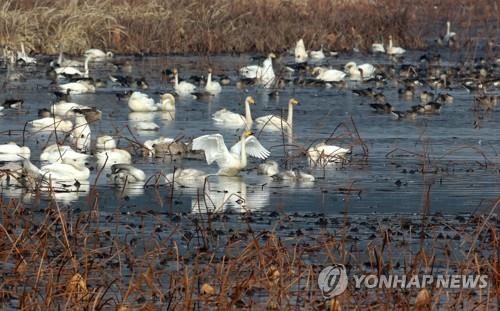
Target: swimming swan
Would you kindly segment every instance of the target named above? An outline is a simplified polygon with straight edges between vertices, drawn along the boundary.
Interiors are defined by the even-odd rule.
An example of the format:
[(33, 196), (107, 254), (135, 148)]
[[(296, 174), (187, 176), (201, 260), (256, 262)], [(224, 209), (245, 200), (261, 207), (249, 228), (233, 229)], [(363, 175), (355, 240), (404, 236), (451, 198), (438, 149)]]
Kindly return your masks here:
[(358, 66), (355, 62), (348, 62), (345, 66), (345, 72), (349, 74), (351, 80), (359, 81), (360, 80), (368, 80), (374, 77), (375, 73), (375, 68), (373, 65), (366, 63)]
[(274, 81), (275, 77), (272, 61), (277, 56), (273, 53), (270, 53), (264, 61), (261, 66), (257, 65), (251, 65), (243, 67), (239, 71), (240, 75), (246, 78), (251, 79), (256, 79), (263, 85), (267, 88), (271, 87)]
[(52, 105), (50, 108), (50, 113), (54, 115), (58, 116), (62, 118), (72, 117), (75, 116), (75, 110), (80, 110), (82, 111), (92, 109), (90, 106), (81, 105), (76, 103), (62, 101)]
[(72, 142), (76, 147), (77, 151), (85, 152), (90, 150), (91, 136), (91, 132), (90, 127), (84, 115), (80, 114), (75, 114), (75, 128), (71, 131), (70, 136)]
[(406, 50), (400, 47), (395, 47), (393, 46), (392, 35), (390, 35), (389, 38), (389, 45), (387, 49), (387, 54), (392, 55), (401, 55), (405, 53), (406, 51)]
[(115, 139), (112, 136), (106, 135), (102, 136), (97, 137), (96, 142), (96, 149), (100, 151), (106, 150), (110, 150), (116, 148), (117, 144)]
[(171, 111), (175, 110), (175, 97), (171, 94), (167, 93), (160, 95), (160, 103), (155, 103), (153, 99), (146, 94), (137, 91), (133, 92), (128, 101), (128, 106), (132, 112), (144, 112), (167, 111)]
[(384, 47), (383, 43), (373, 43), (371, 47), (372, 54), (373, 53), (385, 53), (386, 51)]
[(245, 100), (245, 116), (232, 112), (226, 109), (222, 109), (216, 112), (212, 115), (212, 119), (216, 122), (225, 124), (225, 125), (238, 127), (242, 126), (246, 126), (246, 129), (250, 129), (253, 122), (250, 109), (250, 105), (254, 105), (255, 101), (252, 96), (248, 96)]
[(326, 82), (339, 82), (343, 80), (346, 76), (346, 74), (340, 70), (323, 68), (321, 67), (315, 67), (312, 72), (313, 75), (316, 75), (316, 79)]
[(81, 81), (67, 83), (59, 85), (59, 89), (61, 92), (73, 94), (95, 93), (96, 88), (95, 87), (91, 81), (85, 80), (79, 80)]
[(113, 58), (113, 53), (109, 51), (107, 52), (101, 51), (103, 50), (92, 48), (94, 49), (89, 49), (85, 51), (84, 56), (84, 57), (88, 58), (92, 60), (98, 61), (102, 61), (108, 59)]
[(288, 115), (286, 121), (280, 117), (272, 115), (268, 115), (257, 118), (255, 121), (258, 127), (265, 127), (266, 129), (279, 130), (283, 129), (287, 130), (292, 129), (293, 125), (293, 112), (294, 106), (298, 105), (299, 101), (294, 98), (290, 98), (288, 105)]
[(315, 61), (321, 60), (325, 58), (325, 55), (323, 51), (323, 47), (321, 47), (320, 50), (314, 51), (310, 51), (309, 54), (312, 60), (317, 60)]
[(146, 176), (144, 172), (140, 169), (136, 168), (129, 164), (113, 164), (111, 167), (111, 172), (109, 176), (109, 180), (113, 183), (117, 185), (123, 185), (127, 183), (137, 183), (146, 181)]
[(223, 136), (220, 134), (205, 135), (194, 139), (192, 143), (192, 150), (204, 150), (207, 163), (210, 164), (215, 161), (219, 167), (218, 175), (233, 176), (237, 175), (240, 171), (246, 167), (247, 163), (247, 155), (265, 160), (270, 154), (270, 152), (262, 146), (255, 136), (249, 131), (244, 131), (239, 142), (232, 146), (230, 150), (228, 150), (224, 142)]
[(220, 83), (216, 81), (212, 81), (212, 69), (210, 68), (209, 67), (207, 80), (205, 88), (206, 91), (213, 95), (216, 95), (220, 93), (222, 88), (221, 87)]
[(196, 86), (194, 84), (184, 81), (179, 82), (178, 73), (177, 69), (174, 69), (173, 72), (175, 80), (174, 88), (176, 92), (179, 96), (191, 96), (191, 92), (192, 93), (196, 90)]

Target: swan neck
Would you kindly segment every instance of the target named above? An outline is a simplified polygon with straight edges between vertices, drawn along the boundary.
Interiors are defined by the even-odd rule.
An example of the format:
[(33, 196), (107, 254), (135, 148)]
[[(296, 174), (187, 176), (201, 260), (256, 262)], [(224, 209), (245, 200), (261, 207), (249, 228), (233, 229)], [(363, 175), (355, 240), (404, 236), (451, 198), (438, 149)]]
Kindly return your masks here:
[(288, 108), (288, 113), (287, 122), (290, 127), (292, 126), (293, 118), (293, 104), (291, 103), (289, 103)]
[(451, 29), (450, 25), (451, 27), (450, 22), (447, 22), (447, 29), (446, 34), (449, 35), (450, 33), (450, 29), (451, 31), (450, 27)]
[(252, 118), (251, 114), (250, 105), (247, 100), (246, 102), (245, 100), (245, 118), (247, 129), (249, 128), (252, 122)]
[(89, 65), (88, 67), (89, 58), (86, 58), (85, 60), (84, 67), (85, 71), (84, 75), (87, 79), (89, 76)]
[(242, 168), (246, 166), (247, 162), (246, 149), (246, 137), (243, 135), (241, 139), (241, 149), (240, 160)]
[(63, 51), (61, 47), (59, 54), (58, 60), (58, 64), (61, 65), (63, 60)]
[(393, 45), (392, 37), (390, 38), (389, 39), (389, 49), (392, 49)]
[(179, 84), (178, 79), (178, 73), (175, 73), (175, 87), (177, 88)]
[(205, 85), (210, 86), (212, 82), (212, 73), (208, 73), (207, 82), (207, 84)]

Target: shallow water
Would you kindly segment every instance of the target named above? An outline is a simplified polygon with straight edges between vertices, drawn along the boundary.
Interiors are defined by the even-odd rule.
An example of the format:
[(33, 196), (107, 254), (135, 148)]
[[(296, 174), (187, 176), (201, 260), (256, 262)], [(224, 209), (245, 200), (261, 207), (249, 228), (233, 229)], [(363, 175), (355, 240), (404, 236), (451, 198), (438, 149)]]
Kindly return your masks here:
[[(172, 91), (172, 85), (162, 78), (160, 71), (175, 65), (186, 78), (193, 74), (204, 74), (199, 68), (206, 68), (209, 61), (216, 74), (226, 73), (234, 81), (209, 103), (187, 98), (177, 99), (175, 115), (168, 113), (134, 114), (129, 112), (126, 101), (118, 102), (114, 93), (127, 89), (110, 86), (99, 90), (93, 95), (72, 95), (72, 102), (94, 106), (103, 111), (103, 120), (91, 125), (93, 137), (106, 134), (121, 137), (119, 147), (129, 147), (128, 139), (136, 139), (140, 142), (160, 136), (193, 138), (204, 134), (219, 132), (223, 134), (227, 144), (231, 145), (239, 139), (240, 131), (215, 125), (211, 119), (211, 114), (221, 108), (243, 113), (243, 99), (252, 94), (258, 103), (252, 109), (253, 118), (270, 113), (286, 115), (286, 105), (291, 95), (301, 101), (294, 114), (293, 142), (284, 147), (289, 138), (278, 132), (256, 132), (262, 144), (272, 152), (271, 159), (276, 160), (284, 167), (309, 170), (318, 179), (313, 183), (290, 183), (274, 181), (268, 177), (257, 175), (255, 168), (259, 161), (251, 160), (247, 170), (234, 178), (211, 176), (205, 186), (207, 196), (193, 184), (173, 189), (168, 186), (126, 189), (117, 189), (108, 185), (105, 171), (97, 178), (97, 169), (93, 169), (89, 184), (98, 186), (101, 210), (127, 209), (184, 212), (203, 212), (207, 209), (258, 210), (282, 210), (286, 212), (319, 212), (327, 214), (350, 213), (416, 213), (424, 209), (427, 192), (431, 212), (450, 214), (467, 213), (490, 208), (500, 192), (499, 152), (500, 140), (498, 109), (480, 117), (472, 111), (473, 96), (464, 87), (454, 87), (449, 93), (454, 96), (454, 103), (443, 108), (440, 114), (420, 116), (415, 120), (394, 121), (387, 115), (373, 113), (369, 105), (370, 100), (353, 94), (352, 89), (374, 86), (370, 83), (348, 83), (347, 88), (333, 87), (329, 88), (288, 86), (276, 101), (268, 96), (269, 91), (255, 86), (242, 91), (235, 87), (237, 68), (249, 63), (249, 56), (217, 56), (209, 60), (192, 56), (160, 57), (134, 59), (132, 77), (145, 76), (151, 87), (146, 92), (158, 100), (158, 92)], [(26, 100), (22, 111), (4, 110), (0, 120), (0, 143), (14, 141), (21, 145), (23, 139), (22, 130), (26, 122), (37, 118), (37, 109), (49, 107), (54, 100), (43, 66), (19, 68), (28, 81), (5, 83), (0, 99), (19, 97)], [(343, 122), (353, 131), (352, 119), (369, 151), (368, 158), (364, 157), (360, 145), (355, 145), (350, 163), (322, 168), (310, 167), (300, 150), (331, 136), (337, 125)], [(217, 165), (207, 166), (206, 162), (198, 159), (185, 159), (172, 162), (167, 159), (149, 159), (136, 154), (132, 162), (151, 176), (159, 172), (168, 173), (175, 168), (198, 168), (214, 175), (217, 171)], [(32, 151), (31, 159), (37, 166), (41, 150), (56, 139), (50, 133), (28, 134), (23, 138)], [(418, 96), (409, 102), (398, 97), (398, 86), (390, 80), (384, 89), (387, 100), (399, 110), (405, 110), (418, 103)], [(55, 196), (60, 202), (84, 208), (88, 205), (87, 194), (90, 187), (83, 185), (78, 193), (60, 193)], [(327, 61), (338, 69), (353, 58), (358, 62), (391, 63), (385, 56), (344, 55)], [(159, 132), (129, 132), (127, 126), (133, 127), (133, 120), (138, 118), (153, 120), (160, 126)], [(31, 195), (17, 187), (2, 187), (1, 192), (8, 197), (18, 197), (27, 203), (37, 203)], [(332, 143), (346, 147), (353, 144), (353, 138), (343, 126), (331, 137), (338, 138)], [(114, 69), (108, 64), (92, 64), (91, 75), (105, 80)], [(417, 154), (423, 154), (424, 149), (428, 150), (431, 163), (426, 163), (426, 174), (421, 173), (424, 161)], [(422, 53), (414, 52), (407, 55), (405, 63), (415, 62)], [(483, 167), (485, 155), (490, 165)], [(474, 127), (477, 120), (481, 126)]]

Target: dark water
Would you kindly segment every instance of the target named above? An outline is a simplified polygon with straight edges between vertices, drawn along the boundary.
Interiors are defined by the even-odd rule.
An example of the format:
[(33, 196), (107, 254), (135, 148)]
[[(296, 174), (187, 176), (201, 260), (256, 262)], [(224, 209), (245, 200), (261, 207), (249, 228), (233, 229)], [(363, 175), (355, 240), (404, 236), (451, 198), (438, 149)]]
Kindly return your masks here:
[[(374, 86), (370, 83), (349, 82), (347, 87), (299, 87), (288, 85), (277, 100), (268, 97), (269, 91), (255, 86), (244, 90), (235, 87), (238, 68), (249, 63), (249, 57), (218, 56), (210, 59), (191, 57), (158, 57), (133, 60), (132, 77), (146, 77), (151, 87), (146, 92), (158, 100), (158, 92), (171, 91), (173, 86), (162, 78), (161, 70), (176, 66), (184, 78), (192, 74), (203, 74), (209, 63), (217, 74), (225, 73), (234, 81), (209, 103), (188, 99), (178, 99), (174, 118), (170, 115), (154, 113), (139, 116), (156, 122), (161, 127), (159, 132), (132, 132), (139, 142), (163, 136), (193, 138), (204, 134), (221, 132), (228, 146), (239, 140), (240, 132), (215, 125), (210, 115), (222, 107), (243, 114), (243, 100), (248, 95), (253, 95), (257, 102), (251, 111), (254, 118), (270, 113), (286, 115), (287, 102), (292, 95), (301, 101), (294, 114), (293, 142), (278, 132), (258, 132), (261, 143), (272, 152), (271, 159), (278, 161), (282, 169), (298, 167), (311, 172), (318, 179), (311, 183), (290, 183), (274, 181), (268, 177), (257, 175), (255, 168), (259, 162), (252, 159), (247, 170), (234, 178), (211, 176), (205, 190), (212, 203), (205, 203), (203, 192), (194, 185), (173, 189), (165, 185), (155, 188), (116, 189), (108, 185), (105, 171), (96, 181), (96, 169), (91, 175), (89, 185), (96, 184), (100, 195), (100, 206), (103, 211), (124, 208), (131, 210), (145, 210), (184, 212), (204, 212), (206, 208), (242, 210), (282, 210), (286, 212), (355, 213), (419, 213), (429, 203), (430, 211), (451, 214), (467, 213), (490, 208), (500, 194), (499, 152), (500, 148), (500, 117), (498, 110), (479, 116), (472, 109), (474, 95), (461, 86), (452, 86), (453, 104), (445, 106), (439, 114), (420, 116), (415, 120), (394, 121), (387, 115), (373, 113), (369, 105), (370, 100), (353, 94), (352, 89)], [(18, 68), (28, 81), (4, 83), (0, 99), (19, 97), (26, 101), (22, 111), (4, 110), (0, 120), (0, 143), (14, 141), (21, 145), (23, 138), (21, 132), (26, 122), (37, 118), (37, 110), (51, 105), (55, 98), (49, 90), (49, 81), (44, 77), (45, 66)], [(124, 88), (109, 86), (99, 90), (94, 94), (72, 95), (72, 102), (94, 106), (103, 111), (103, 120), (91, 125), (93, 138), (106, 134), (119, 137), (119, 147), (126, 148), (129, 144), (125, 138), (134, 139), (127, 127), (131, 118), (138, 117), (130, 113), (126, 102), (118, 102), (114, 94)], [(347, 147), (353, 145), (354, 149), (349, 163), (323, 168), (310, 167), (301, 151), (312, 144), (328, 138), (340, 123), (345, 123), (347, 127), (340, 126), (334, 133), (334, 144)], [(159, 172), (168, 173), (176, 168), (197, 168), (213, 174), (217, 172), (217, 165), (208, 166), (204, 160), (184, 159), (173, 162), (163, 159), (152, 159), (135, 155), (132, 162), (150, 176)], [(54, 137), (46, 133), (25, 135), (25, 142), (32, 150), (31, 161), (40, 166), (39, 155), (44, 146), (54, 142)], [(387, 100), (399, 110), (405, 110), (418, 103), (418, 96), (410, 102), (400, 98), (397, 92), (399, 85), (390, 80), (383, 90)], [(88, 207), (87, 194), (90, 187), (83, 185), (81, 193), (63, 193), (55, 196), (60, 202), (78, 207)], [(338, 69), (351, 60), (376, 64), (390, 64), (385, 56), (369, 57), (350, 55), (327, 60)], [(28, 203), (34, 203), (33, 198), (21, 188), (2, 187), (3, 196), (19, 198)], [(106, 63), (91, 65), (91, 75), (103, 79), (116, 70)], [(362, 149), (355, 141), (354, 128), (351, 119), (368, 148), (368, 156), (364, 158)], [(414, 52), (407, 55), (405, 62), (415, 62), (422, 53)], [(444, 66), (454, 64), (445, 57)], [(427, 150), (428, 157), (425, 161), (421, 156)], [(5, 71), (0, 78), (5, 81)], [(283, 142), (291, 143), (284, 147)]]

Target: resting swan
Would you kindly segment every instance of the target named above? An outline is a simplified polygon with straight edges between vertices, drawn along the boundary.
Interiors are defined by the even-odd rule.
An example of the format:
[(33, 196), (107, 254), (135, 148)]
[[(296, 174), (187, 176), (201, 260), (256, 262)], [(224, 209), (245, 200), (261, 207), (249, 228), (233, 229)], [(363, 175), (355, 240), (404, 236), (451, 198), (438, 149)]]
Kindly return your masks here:
[(69, 146), (53, 144), (44, 149), (40, 156), (40, 161), (47, 161), (51, 163), (71, 163), (71, 161), (75, 162), (79, 162), (84, 163), (90, 156), (86, 154), (76, 152)]
[(339, 82), (343, 80), (345, 78), (346, 74), (340, 70), (323, 68), (321, 67), (315, 67), (312, 72), (313, 75), (316, 75), (316, 79), (326, 82)]
[(386, 52), (384, 47), (383, 43), (373, 43), (371, 47), (372, 54), (373, 53), (384, 53)]
[(109, 176), (109, 180), (116, 185), (123, 185), (127, 183), (138, 183), (146, 181), (146, 176), (144, 172), (140, 169), (136, 168), (129, 164), (113, 164), (111, 167), (111, 173)]
[(229, 151), (224, 142), (223, 135), (217, 134), (205, 135), (194, 139), (192, 143), (192, 150), (204, 150), (207, 163), (210, 164), (216, 161), (219, 167), (218, 175), (233, 176), (237, 175), (240, 171), (246, 167), (247, 163), (247, 155), (265, 160), (270, 154), (270, 152), (262, 146), (252, 132), (245, 130), (242, 135), (240, 142), (233, 145)]
[(72, 142), (76, 147), (78, 151), (86, 152), (86, 151), (90, 150), (91, 136), (91, 132), (90, 127), (84, 115), (80, 114), (75, 114), (75, 126), (71, 133), (70, 132), (70, 137)]
[(178, 73), (177, 69), (174, 69), (173, 72), (175, 80), (174, 88), (176, 92), (179, 96), (191, 96), (191, 92), (192, 93), (196, 90), (196, 86), (194, 84), (184, 81), (179, 82)]
[(405, 53), (406, 51), (406, 50), (400, 47), (395, 47), (393, 46), (392, 35), (390, 35), (389, 38), (389, 45), (387, 49), (387, 54), (392, 55), (401, 55)]
[(63, 132), (71, 132), (73, 128), (73, 123), (68, 120), (63, 120), (56, 116), (54, 117), (47, 117), (30, 121), (28, 123), (32, 128), (33, 130), (46, 131), (53, 131), (55, 130)]
[(89, 58), (86, 58), (84, 64), (84, 73), (83, 73), (78, 69), (74, 67), (70, 66), (61, 67), (55, 68), (55, 71), (58, 76), (62, 75), (75, 76), (79, 76), (87, 78), (89, 77), (89, 68), (88, 66)]
[(216, 81), (212, 81), (212, 69), (210, 68), (209, 67), (207, 81), (206, 83), (205, 90), (209, 93), (213, 95), (216, 95), (220, 93), (222, 88), (221, 87), (220, 83)]
[(252, 125), (253, 121), (251, 116), (250, 105), (254, 105), (255, 101), (252, 96), (248, 96), (245, 100), (245, 116), (232, 112), (226, 109), (222, 109), (216, 112), (212, 116), (214, 121), (218, 123), (222, 123), (229, 126), (239, 127), (244, 126), (248, 129), (250, 129)]
[(75, 110), (84, 110), (93, 109), (89, 106), (86, 106), (75, 103), (62, 101), (55, 104), (53, 104), (50, 108), (50, 113), (57, 116), (64, 118), (69, 117), (71, 117), (75, 115)]
[(330, 162), (340, 162), (345, 158), (346, 154), (350, 153), (352, 150), (332, 145), (328, 145), (324, 143), (320, 143), (308, 149), (307, 154), (311, 161), (318, 162), (318, 161), (327, 163)]
[(0, 145), (0, 161), (17, 161), (25, 159), (23, 158), (28, 158), (29, 160), (31, 152), (29, 147), (19, 146), (15, 143), (14, 142), (10, 142), (10, 143)]
[(167, 93), (160, 95), (160, 103), (155, 103), (153, 99), (146, 94), (137, 91), (133, 92), (128, 101), (128, 106), (132, 112), (144, 112), (167, 111), (171, 111), (175, 110), (175, 97), (171, 94)]
[(200, 170), (187, 168), (189, 169), (176, 169), (173, 173), (169, 173), (169, 174), (165, 176), (165, 181), (169, 184), (173, 182), (177, 183), (188, 182), (198, 181), (202, 181), (209, 175), (204, 172)]
[(67, 181), (84, 181), (88, 179), (90, 175), (90, 170), (82, 163), (69, 160), (63, 160), (63, 163), (54, 163), (47, 165), (41, 167), (38, 174), (46, 180)]
[(257, 127), (263, 127), (266, 129), (279, 130), (283, 129), (287, 130), (292, 129), (293, 125), (293, 112), (294, 106), (298, 105), (299, 101), (294, 98), (290, 98), (288, 105), (288, 115), (286, 121), (280, 117), (272, 115), (268, 115), (260, 117), (255, 120)]
[(368, 80), (374, 77), (375, 73), (375, 67), (372, 65), (367, 63), (357, 66), (356, 62), (350, 62), (345, 65), (345, 72), (349, 74), (351, 80), (359, 81), (360, 80)]
[(320, 50), (314, 51), (310, 51), (309, 53), (312, 60), (317, 60), (315, 61), (321, 60), (325, 58), (325, 55), (323, 51), (323, 46), (321, 46)]
[(81, 81), (67, 83), (59, 85), (59, 89), (61, 92), (73, 94), (95, 93), (96, 88), (95, 87), (95, 86), (91, 81), (87, 80), (79, 80)]

